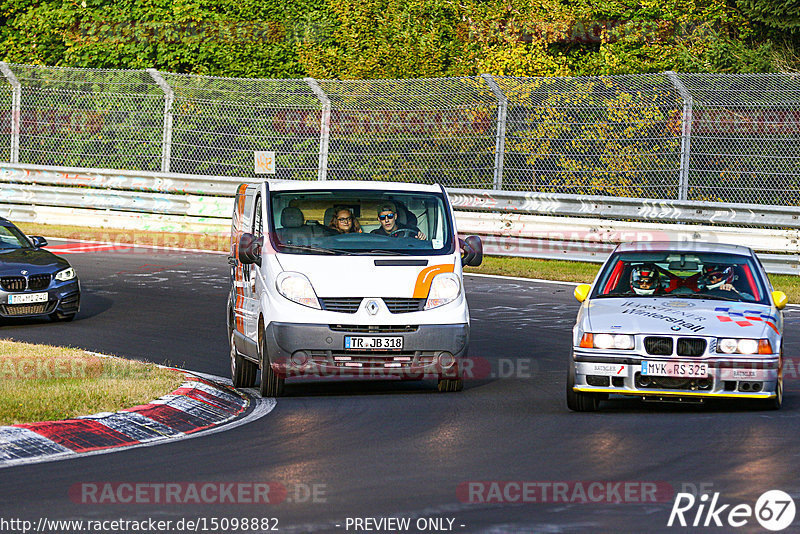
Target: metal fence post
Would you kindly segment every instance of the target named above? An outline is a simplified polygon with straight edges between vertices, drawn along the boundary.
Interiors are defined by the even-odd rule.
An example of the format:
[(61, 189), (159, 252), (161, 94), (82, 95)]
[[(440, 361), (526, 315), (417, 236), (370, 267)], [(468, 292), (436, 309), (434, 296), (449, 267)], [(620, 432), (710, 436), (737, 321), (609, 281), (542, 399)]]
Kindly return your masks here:
[(496, 138), (496, 145), (494, 169), (494, 189), (498, 190), (502, 189), (504, 159), (504, 149), (506, 132), (507, 110), (507, 99), (503, 92), (490, 74), (482, 74), (481, 76), (490, 88), (497, 99), (498, 111), (497, 115)]
[(682, 141), (679, 186), (679, 200), (687, 200), (688, 196), (688, 184), (690, 160), (691, 138), (691, 134), (693, 118), (693, 102), (692, 95), (674, 71), (664, 72), (678, 91), (684, 101), (682, 121)]
[(0, 71), (12, 87), (12, 101), (11, 126), (11, 134), (10, 163), (19, 163), (19, 148), (21, 120), (21, 85), (20, 83), (6, 62), (0, 62)]
[(322, 110), (320, 126), (320, 142), (318, 172), (318, 180), (323, 181), (327, 179), (328, 156), (329, 152), (331, 111), (331, 102), (325, 93), (314, 78), (308, 77), (304, 79), (319, 100), (322, 105)]
[(170, 172), (173, 119), (172, 108), (174, 100), (174, 92), (167, 82), (156, 69), (151, 68), (146, 70), (165, 94), (163, 133), (162, 140), (162, 157), (161, 172)]

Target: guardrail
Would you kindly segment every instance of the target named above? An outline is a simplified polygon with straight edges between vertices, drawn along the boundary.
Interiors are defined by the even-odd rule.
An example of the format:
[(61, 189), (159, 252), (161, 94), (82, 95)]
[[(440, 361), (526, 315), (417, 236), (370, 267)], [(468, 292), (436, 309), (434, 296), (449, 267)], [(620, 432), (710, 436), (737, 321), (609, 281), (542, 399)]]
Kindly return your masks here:
[[(654, 201), (640, 199), (552, 194), (448, 189), (460, 233), (482, 235), (486, 254), (596, 262), (603, 261), (618, 242), (636, 240), (710, 241), (745, 245), (758, 251), (768, 272), (800, 274), (800, 208), (742, 204), (705, 203), (690, 201)], [(17, 221), (162, 231), (227, 232), (231, 208), (230, 200), (238, 183), (252, 179), (143, 172), (2, 164), (0, 170), (0, 215)]]

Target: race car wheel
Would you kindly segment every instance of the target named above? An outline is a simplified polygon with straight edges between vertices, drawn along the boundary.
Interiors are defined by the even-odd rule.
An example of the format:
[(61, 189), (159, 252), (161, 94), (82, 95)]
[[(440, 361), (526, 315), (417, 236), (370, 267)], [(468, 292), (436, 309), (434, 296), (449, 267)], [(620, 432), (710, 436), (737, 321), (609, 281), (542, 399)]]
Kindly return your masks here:
[(258, 348), (261, 371), (260, 382), (260, 393), (262, 397), (278, 397), (282, 395), (284, 387), (285, 377), (278, 375), (273, 369), (270, 363), (270, 360), (265, 350), (263, 335), (263, 325), (260, 325), (259, 330)]
[(783, 393), (783, 377), (779, 375), (776, 385), (776, 395), (774, 398), (761, 401), (761, 408), (767, 410), (778, 410), (782, 407)]
[(235, 348), (234, 337), (233, 331), (231, 331), (230, 342), (230, 354), (231, 374), (233, 386), (237, 388), (249, 388), (255, 386), (256, 378), (257, 365), (241, 356)]
[(567, 407), (571, 410), (581, 412), (588, 412), (597, 410), (601, 401), (602, 395), (598, 394), (579, 392), (574, 391), (575, 377), (575, 367), (574, 362), (570, 358), (566, 390)]

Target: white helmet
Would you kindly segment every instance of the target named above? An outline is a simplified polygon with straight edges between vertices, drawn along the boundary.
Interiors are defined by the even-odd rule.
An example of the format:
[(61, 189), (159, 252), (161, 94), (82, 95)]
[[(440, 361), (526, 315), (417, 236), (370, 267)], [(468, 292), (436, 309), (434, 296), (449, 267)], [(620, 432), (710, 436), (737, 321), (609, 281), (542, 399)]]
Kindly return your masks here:
[(637, 266), (631, 271), (630, 285), (632, 290), (638, 295), (646, 296), (654, 294), (659, 286), (660, 278), (657, 268), (651, 264)]

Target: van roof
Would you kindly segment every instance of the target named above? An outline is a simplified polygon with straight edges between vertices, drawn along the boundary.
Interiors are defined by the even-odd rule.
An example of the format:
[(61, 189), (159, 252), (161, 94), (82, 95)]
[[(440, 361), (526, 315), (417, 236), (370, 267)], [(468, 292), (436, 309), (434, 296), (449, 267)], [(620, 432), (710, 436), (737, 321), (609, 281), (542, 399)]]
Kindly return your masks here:
[(312, 190), (328, 190), (359, 189), (385, 191), (385, 190), (398, 191), (421, 192), (441, 192), (440, 185), (430, 185), (399, 182), (334, 180), (327, 181), (285, 180), (268, 180), (270, 191), (277, 191)]

